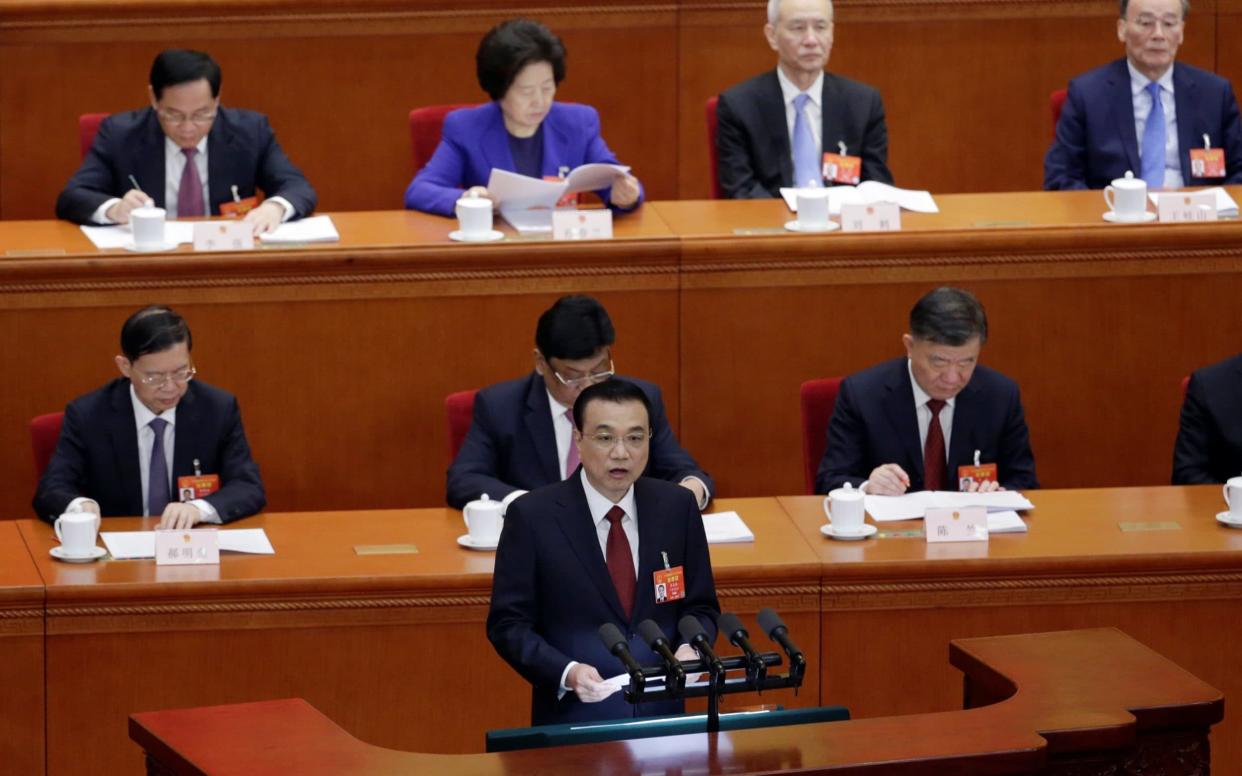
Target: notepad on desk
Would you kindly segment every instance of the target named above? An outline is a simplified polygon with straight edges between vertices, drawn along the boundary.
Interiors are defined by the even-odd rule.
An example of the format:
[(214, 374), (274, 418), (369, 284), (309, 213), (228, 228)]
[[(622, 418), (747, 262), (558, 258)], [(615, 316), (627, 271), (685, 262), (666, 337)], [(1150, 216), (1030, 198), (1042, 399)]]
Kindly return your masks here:
[(753, 533), (741, 518), (737, 512), (733, 511), (702, 514), (708, 544), (738, 543), (753, 542), (755, 538)]
[(325, 215), (284, 222), (271, 232), (258, 236), (262, 243), (269, 244), (316, 243), (327, 242), (338, 242), (340, 237), (331, 218)]
[[(122, 225), (82, 225), (80, 228), (83, 233), (94, 245), (97, 249), (127, 248), (133, 245), (133, 235), (129, 224)], [(171, 243), (182, 244), (193, 244), (193, 222), (170, 220), (165, 223), (165, 240)]]
[[(106, 532), (99, 533), (114, 560), (155, 558), (155, 531), (134, 531)], [(263, 528), (256, 529), (227, 529), (218, 531), (219, 550), (251, 554), (276, 554)], [(200, 524), (198, 528), (211, 528), (211, 524)]]
[(1034, 505), (1019, 491), (996, 491), (985, 493), (974, 493), (943, 491), (920, 491), (897, 496), (865, 495), (865, 508), (876, 522), (922, 519), (928, 508), (960, 508), (972, 506), (983, 506), (990, 512), (998, 512), (1033, 509)]

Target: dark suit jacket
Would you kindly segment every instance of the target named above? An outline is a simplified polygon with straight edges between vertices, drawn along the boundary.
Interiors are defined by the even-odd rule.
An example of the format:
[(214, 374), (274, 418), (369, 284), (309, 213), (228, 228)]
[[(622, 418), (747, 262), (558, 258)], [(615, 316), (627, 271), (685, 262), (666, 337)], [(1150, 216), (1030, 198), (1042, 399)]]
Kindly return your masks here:
[[(1137, 178), (1141, 171), (1129, 70), (1124, 57), (1071, 80), (1053, 143), (1045, 158), (1044, 188), (1048, 190), (1102, 188), (1131, 170)], [(1181, 169), (1186, 187), (1242, 183), (1242, 123), (1231, 85), (1227, 80), (1209, 72), (1178, 62), (1174, 64), (1173, 79)], [(1202, 148), (1204, 133), (1209, 135), (1213, 146), (1225, 149), (1226, 178), (1197, 178), (1191, 175), (1189, 149)]]
[(1224, 483), (1229, 478), (1242, 475), (1242, 354), (1193, 372), (1181, 409), (1179, 431), (1175, 442), (1172, 484)]
[[(632, 616), (626, 620), (605, 562), (579, 474), (516, 499), (508, 510), (497, 551), (487, 635), (500, 656), (532, 684), (532, 725), (537, 725), (680, 713), (681, 702), (627, 703), (619, 692), (599, 703), (582, 704), (572, 692), (557, 700), (561, 675), (571, 659), (594, 666), (604, 678), (624, 672), (623, 664), (606, 650), (598, 637), (599, 626), (610, 621), (629, 637), (629, 647), (640, 664), (653, 665), (659, 661), (635, 631), (638, 623), (650, 618), (659, 625), (675, 649), (679, 641), (677, 622), (688, 613), (697, 617), (714, 640), (719, 612), (703, 523), (692, 494), (677, 485), (643, 477), (634, 484), (639, 538), (637, 585)], [(686, 597), (680, 601), (655, 604), (653, 572), (664, 567), (660, 552), (667, 552), (670, 565), (685, 567)]]
[[(485, 493), (492, 499), (501, 499), (515, 490), (531, 490), (562, 480), (546, 388), (541, 377), (534, 371), (527, 377), (490, 386), (479, 391), (475, 396), (472, 424), (455, 459), (448, 469), (446, 499), (449, 505), (458, 509)], [(676, 439), (666, 417), (659, 388), (652, 383), (626, 377), (645, 392), (652, 406), (651, 425), (653, 430), (646, 476), (678, 482), (689, 476), (697, 477), (714, 493), (714, 483)]]
[[(772, 70), (732, 87), (720, 95), (717, 107), (718, 130), (717, 137), (719, 182), (727, 198), (778, 198), (780, 188), (792, 186), (793, 168), (784, 101), (776, 71)], [(887, 132), (884, 108), (879, 92), (872, 87), (825, 71), (821, 99), (823, 123), (821, 136), (824, 152), (836, 152), (838, 141), (845, 141), (849, 155), (859, 155), (862, 160), (861, 179), (892, 184), (893, 178), (887, 166)]]
[[(153, 108), (113, 114), (103, 121), (89, 152), (58, 198), (56, 206), (57, 218), (87, 224), (97, 208), (110, 198), (123, 196), (132, 186), (128, 176), (133, 175), (143, 190), (161, 207), (165, 207), (165, 137)], [(266, 117), (256, 112), (220, 106), (207, 140), (208, 188), (211, 214), (219, 214), (219, 204), (232, 200), (231, 186), (236, 185), (241, 198), (253, 196), (257, 187), (268, 197), (280, 196), (290, 202), (299, 218), (311, 214), (316, 206), (316, 192), (283, 152)]]
[[(440, 143), (424, 168), (416, 173), (405, 194), (405, 208), (447, 216), (454, 216), (455, 204), (467, 188), (487, 185), (493, 168), (514, 172), (515, 167), (501, 110), (495, 101), (480, 106), (452, 111), (445, 117)], [(620, 164), (601, 136), (599, 115), (594, 108), (579, 104), (555, 102), (543, 122), (542, 176), (557, 176), (563, 166), (572, 169), (588, 163)], [(610, 188), (598, 192), (606, 204), (610, 204)], [(628, 211), (642, 202), (641, 187), (639, 200)]]
[[(75, 497), (89, 497), (99, 503), (103, 516), (141, 516), (143, 499), (136, 425), (128, 380), (120, 377), (101, 388), (75, 400), (66, 407), (62, 429), (55, 452), (39, 484), (32, 504), (39, 518), (52, 522)], [(214, 507), (224, 523), (256, 513), (267, 504), (257, 464), (252, 460), (236, 399), (228, 393), (197, 380), (190, 383), (186, 393), (177, 406), (172, 476), (174, 485), (177, 477), (194, 475), (193, 461), (198, 458), (203, 474), (220, 474), (221, 489), (204, 499)]]
[[(866, 480), (874, 468), (885, 463), (897, 463), (910, 477), (909, 491), (923, 490), (924, 469), (912, 385), (905, 356), (881, 364), (846, 378), (842, 383), (827, 434), (827, 447), (816, 477), (816, 493), (826, 493), (848, 482), (856, 487)], [(985, 366), (977, 366), (969, 384), (958, 394), (954, 408), (947, 469), (948, 487), (956, 489), (957, 466), (972, 464), (975, 449), (980, 450), (982, 463), (997, 463), (999, 482), (1008, 489), (1039, 488), (1017, 383)]]

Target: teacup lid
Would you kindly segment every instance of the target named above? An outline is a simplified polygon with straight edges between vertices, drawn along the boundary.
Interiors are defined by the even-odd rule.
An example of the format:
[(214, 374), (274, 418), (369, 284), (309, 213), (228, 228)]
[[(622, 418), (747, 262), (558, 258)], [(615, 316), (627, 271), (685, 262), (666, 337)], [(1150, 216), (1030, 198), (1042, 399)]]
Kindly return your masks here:
[(1118, 188), (1132, 188), (1145, 187), (1147, 183), (1143, 179), (1135, 177), (1133, 171), (1127, 170), (1122, 178), (1114, 179), (1112, 185)]
[(851, 483), (847, 482), (840, 488), (832, 490), (829, 494), (830, 498), (837, 500), (845, 500), (849, 501), (863, 499), (864, 493), (861, 485), (859, 489), (854, 488)]
[(491, 500), (487, 493), (483, 493), (480, 499), (472, 501), (466, 504), (466, 508), (472, 511), (481, 510), (494, 510), (498, 511), (502, 509), (502, 502)]

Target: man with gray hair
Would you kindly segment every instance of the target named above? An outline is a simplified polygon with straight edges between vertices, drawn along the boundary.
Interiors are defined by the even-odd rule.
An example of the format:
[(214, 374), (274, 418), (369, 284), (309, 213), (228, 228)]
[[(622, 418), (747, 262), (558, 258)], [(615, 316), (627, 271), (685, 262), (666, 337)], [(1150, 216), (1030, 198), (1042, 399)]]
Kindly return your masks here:
[(860, 162), (859, 179), (893, 183), (887, 164), (887, 130), (883, 105), (879, 92), (870, 86), (825, 71), (833, 43), (833, 10), (831, 0), (769, 0), (765, 38), (778, 57), (778, 67), (735, 86), (720, 94), (717, 110), (718, 179), (727, 198), (769, 198), (779, 196), (780, 187), (824, 185), (823, 154), (839, 154)]
[(826, 493), (847, 483), (857, 487), (867, 481), (867, 492), (878, 495), (895, 495), (918, 490), (990, 490), (1038, 488), (1034, 460), (1017, 384), (1006, 376), (978, 364), (981, 348), (987, 338), (987, 318), (981, 303), (966, 290), (944, 287), (925, 294), (911, 309), (908, 332), (901, 337), (908, 357), (890, 360), (846, 378), (841, 385), (827, 434), (827, 446), (816, 477), (816, 493)]
[(1045, 190), (1102, 188), (1129, 171), (1146, 180), (1149, 189), (1242, 183), (1242, 122), (1230, 81), (1209, 72), (1175, 61), (1177, 51), (1183, 40), (1190, 3), (1186, 0), (1121, 0), (1116, 36), (1126, 49), (1126, 56), (1071, 80), (1053, 143), (1045, 157)]

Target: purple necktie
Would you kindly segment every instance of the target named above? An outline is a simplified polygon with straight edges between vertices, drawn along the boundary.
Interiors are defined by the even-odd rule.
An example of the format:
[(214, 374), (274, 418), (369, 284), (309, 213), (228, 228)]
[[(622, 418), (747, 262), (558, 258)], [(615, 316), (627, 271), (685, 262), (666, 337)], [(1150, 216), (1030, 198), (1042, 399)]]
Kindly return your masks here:
[(564, 478), (570, 477), (576, 470), (580, 464), (580, 455), (578, 447), (573, 434), (574, 422), (572, 407), (565, 413), (571, 424), (571, 432), (569, 442), (569, 447), (566, 458)]
[(162, 516), (163, 512), (169, 501), (170, 492), (169, 487), (169, 479), (164, 449), (164, 431), (169, 421), (156, 417), (149, 424), (154, 434), (149, 470), (148, 493), (148, 515), (154, 517)]
[(186, 164), (181, 178), (178, 195), (178, 218), (200, 217), (206, 215), (202, 192), (202, 185), (194, 159), (198, 150), (194, 148), (182, 148), (182, 152), (186, 157)]

